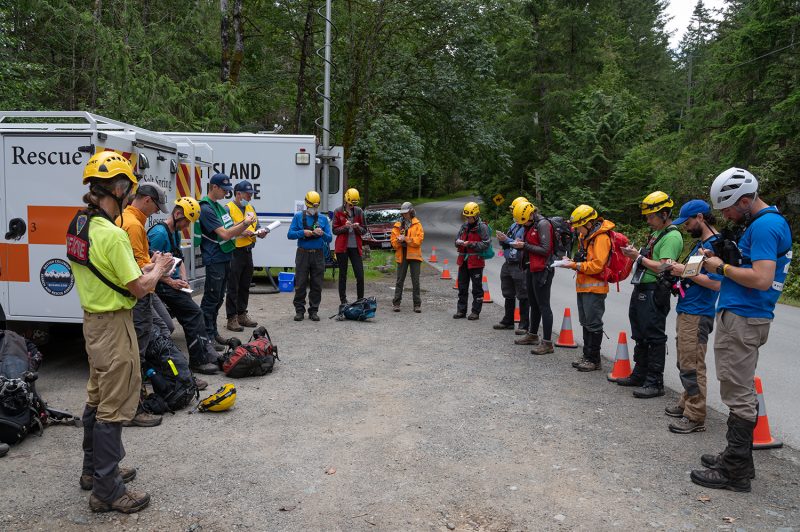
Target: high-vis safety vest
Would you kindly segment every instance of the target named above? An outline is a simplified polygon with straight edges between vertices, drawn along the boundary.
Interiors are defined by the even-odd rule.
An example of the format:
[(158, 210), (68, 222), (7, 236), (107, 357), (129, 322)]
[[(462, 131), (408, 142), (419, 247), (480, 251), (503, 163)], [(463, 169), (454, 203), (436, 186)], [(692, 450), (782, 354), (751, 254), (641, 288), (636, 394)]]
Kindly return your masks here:
[[(199, 220), (197, 220), (194, 227), (195, 241), (195, 245), (199, 247), (202, 237), (218, 243), (221, 250), (225, 253), (230, 253), (235, 249), (236, 245), (234, 241), (230, 240), (223, 240), (215, 233), (211, 236), (207, 235), (202, 231), (202, 227)], [(222, 205), (205, 195), (199, 202), (209, 204), (213, 208), (215, 213), (222, 223), (222, 228), (229, 229), (235, 225), (231, 217)]]
[[(256, 213), (251, 203), (244, 207), (244, 212), (233, 200), (227, 204), (227, 206), (234, 224), (237, 224), (243, 221), (246, 213), (251, 211), (255, 217)], [(238, 236), (235, 241), (235, 247), (239, 248), (244, 247), (248, 247), (256, 243), (256, 236)], [(255, 233), (257, 226), (257, 220), (246, 229)]]

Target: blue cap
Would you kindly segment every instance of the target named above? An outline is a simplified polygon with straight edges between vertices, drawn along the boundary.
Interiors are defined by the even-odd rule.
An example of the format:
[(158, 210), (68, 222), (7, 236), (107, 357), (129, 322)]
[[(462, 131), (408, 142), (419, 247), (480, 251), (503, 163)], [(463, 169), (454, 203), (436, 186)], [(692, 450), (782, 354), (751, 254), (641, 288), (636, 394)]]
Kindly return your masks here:
[(706, 214), (710, 213), (711, 209), (709, 205), (705, 200), (695, 199), (689, 201), (682, 206), (680, 210), (679, 217), (673, 221), (673, 224), (678, 225), (682, 224), (690, 218), (695, 216), (698, 214)]
[(246, 180), (242, 180), (235, 185), (233, 189), (234, 192), (253, 193), (254, 189), (251, 183)]
[(219, 186), (221, 188), (226, 191), (232, 191), (233, 189), (230, 178), (226, 174), (218, 173), (211, 177), (210, 184)]

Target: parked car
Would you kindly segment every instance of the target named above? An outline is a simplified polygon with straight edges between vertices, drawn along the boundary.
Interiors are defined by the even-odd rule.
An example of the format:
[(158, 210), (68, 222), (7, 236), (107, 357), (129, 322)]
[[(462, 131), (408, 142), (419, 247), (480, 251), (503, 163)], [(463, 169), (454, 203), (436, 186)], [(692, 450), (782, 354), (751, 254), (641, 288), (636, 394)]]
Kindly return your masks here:
[(363, 237), (363, 243), (367, 245), (372, 249), (391, 249), (391, 232), (395, 222), (400, 220), (400, 204), (375, 204), (365, 208), (364, 213), (367, 232)]

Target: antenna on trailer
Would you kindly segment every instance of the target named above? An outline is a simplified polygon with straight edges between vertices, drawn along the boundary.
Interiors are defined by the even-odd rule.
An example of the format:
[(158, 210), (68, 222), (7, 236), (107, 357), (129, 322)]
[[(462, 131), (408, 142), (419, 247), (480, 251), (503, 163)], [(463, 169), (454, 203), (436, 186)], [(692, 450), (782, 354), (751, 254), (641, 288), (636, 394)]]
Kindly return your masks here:
[[(320, 158), (322, 163), (321, 188), (321, 211), (327, 213), (329, 209), (328, 204), (331, 152), (330, 137), (330, 107), (331, 99), (330, 92), (331, 88), (330, 80), (332, 63), (331, 58), (331, 33), (332, 29), (331, 10), (331, 0), (326, 0), (325, 13), (323, 18), (320, 8), (316, 13), (325, 20), (325, 45), (316, 51), (317, 55), (324, 59), (324, 84), (323, 93), (319, 92), (319, 85), (315, 89), (317, 93), (322, 95), (323, 101), (323, 108), (322, 125), (319, 124), (319, 118), (315, 121), (316, 125), (322, 129), (322, 141)], [(320, 50), (324, 50), (324, 56), (320, 54)]]

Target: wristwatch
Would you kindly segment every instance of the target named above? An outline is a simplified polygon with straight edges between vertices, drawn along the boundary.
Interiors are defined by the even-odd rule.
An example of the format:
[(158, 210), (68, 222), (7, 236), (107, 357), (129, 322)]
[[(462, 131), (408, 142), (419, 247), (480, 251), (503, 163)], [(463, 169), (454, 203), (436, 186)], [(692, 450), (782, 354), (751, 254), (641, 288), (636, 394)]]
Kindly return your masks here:
[(716, 269), (716, 273), (719, 275), (724, 276), (725, 274), (725, 268), (726, 264), (725, 263), (721, 263)]
[(639, 255), (635, 261), (637, 265), (641, 266), (644, 258), (642, 255)]

